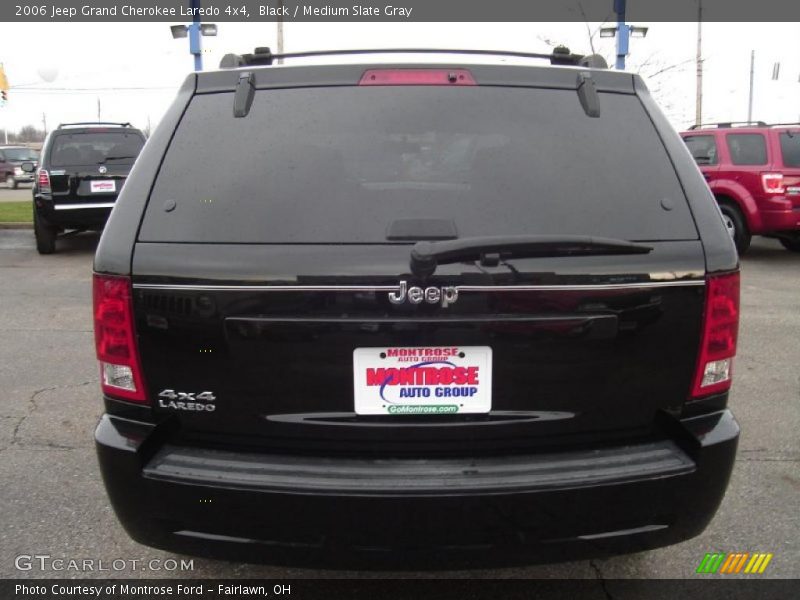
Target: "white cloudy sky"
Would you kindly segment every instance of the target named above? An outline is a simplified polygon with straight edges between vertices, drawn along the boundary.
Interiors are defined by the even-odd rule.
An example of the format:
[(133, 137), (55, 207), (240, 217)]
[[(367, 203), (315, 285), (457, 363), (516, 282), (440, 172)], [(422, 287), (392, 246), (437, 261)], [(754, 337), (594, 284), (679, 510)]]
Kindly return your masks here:
[[(140, 127), (157, 123), (192, 64), (187, 40), (173, 40), (167, 23), (0, 23), (0, 56), (11, 84), (10, 103), (0, 110), (0, 129), (7, 126), (13, 131), (28, 123), (41, 127), (43, 113), (50, 128), (59, 122), (96, 120), (98, 98), (103, 120), (128, 120)], [(703, 27), (705, 70), (704, 97), (704, 120), (743, 120), (747, 116), (750, 52), (756, 51), (754, 118), (773, 122), (800, 121), (800, 23), (768, 23), (746, 24), (706, 23)], [(286, 23), (284, 48), (288, 51), (340, 48), (416, 47), (475, 48), (547, 52), (549, 43), (565, 43), (575, 52), (588, 53), (590, 49), (586, 23), (400, 23)], [(628, 68), (641, 73), (673, 124), (680, 129), (693, 122), (695, 95), (695, 49), (697, 29), (696, 23), (641, 23), (650, 27), (646, 39), (632, 39)], [(276, 28), (275, 23), (220, 23), (218, 38), (204, 38), (206, 68), (214, 68), (226, 52), (250, 52), (256, 46), (275, 46)], [(614, 40), (594, 36), (595, 49), (613, 62)], [(772, 80), (773, 64), (781, 62), (779, 80)], [(58, 73), (50, 84), (41, 77)], [(594, 32), (600, 24), (592, 23), (589, 28)]]

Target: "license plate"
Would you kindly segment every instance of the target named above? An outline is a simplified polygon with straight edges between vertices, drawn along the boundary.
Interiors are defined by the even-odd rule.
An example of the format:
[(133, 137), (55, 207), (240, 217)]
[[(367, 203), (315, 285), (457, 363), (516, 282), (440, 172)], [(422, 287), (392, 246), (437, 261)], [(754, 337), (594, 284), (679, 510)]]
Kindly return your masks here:
[(487, 413), (491, 410), (492, 370), (492, 348), (483, 346), (464, 346), (460, 347), (394, 347), (356, 348), (353, 356), (355, 413), (361, 415), (426, 415)]
[(90, 182), (90, 193), (112, 193), (116, 191), (116, 186), (114, 180), (94, 180)]

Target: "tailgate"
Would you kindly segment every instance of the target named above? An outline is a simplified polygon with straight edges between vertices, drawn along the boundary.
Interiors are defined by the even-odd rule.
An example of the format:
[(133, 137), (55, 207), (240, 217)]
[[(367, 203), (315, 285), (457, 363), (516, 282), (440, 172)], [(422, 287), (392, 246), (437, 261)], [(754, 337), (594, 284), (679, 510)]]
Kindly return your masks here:
[[(182, 434), (275, 447), (287, 446), (333, 450), (407, 451), (454, 450), (554, 444), (590, 437), (624, 438), (652, 433), (659, 411), (677, 412), (687, 397), (695, 364), (703, 307), (703, 255), (698, 241), (653, 243), (654, 251), (646, 256), (517, 259), (497, 267), (479, 268), (473, 264), (442, 265), (423, 287), (456, 288), (458, 298), (451, 303), (391, 303), (389, 293), (397, 295), (400, 280), (418, 284), (408, 272), (408, 245), (359, 246), (179, 245), (139, 243), (134, 260), (135, 311), (145, 379), (157, 411), (178, 420)], [(379, 385), (367, 390), (368, 378), (380, 377), (380, 353), (415, 350), (422, 358), (409, 358), (410, 365), (432, 362), (425, 349), (462, 351), (470, 355), (436, 367), (481, 367), (480, 385), (488, 403), (451, 414), (368, 414), (355, 408), (357, 393), (378, 393)], [(436, 389), (422, 378), (406, 382), (406, 389)], [(367, 352), (372, 361), (355, 369), (355, 354)], [(459, 400), (435, 404), (464, 404)]]
[(130, 170), (130, 165), (73, 165), (53, 169), (50, 173), (51, 188), (55, 204), (76, 204), (93, 203), (98, 201), (113, 202), (118, 195), (125, 181)]

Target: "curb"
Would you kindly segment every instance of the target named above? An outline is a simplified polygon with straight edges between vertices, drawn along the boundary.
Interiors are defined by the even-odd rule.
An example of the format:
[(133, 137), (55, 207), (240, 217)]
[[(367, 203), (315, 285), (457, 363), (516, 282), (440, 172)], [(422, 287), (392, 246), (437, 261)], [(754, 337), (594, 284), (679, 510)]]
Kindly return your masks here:
[(5, 229), (33, 229), (33, 223), (20, 222), (0, 222), (0, 230)]

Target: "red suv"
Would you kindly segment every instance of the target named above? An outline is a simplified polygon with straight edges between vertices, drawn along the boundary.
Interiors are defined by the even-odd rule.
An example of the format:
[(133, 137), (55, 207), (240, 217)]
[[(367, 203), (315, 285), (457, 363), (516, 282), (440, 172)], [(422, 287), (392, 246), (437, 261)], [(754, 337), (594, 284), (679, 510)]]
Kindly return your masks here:
[(762, 235), (777, 238), (788, 250), (800, 252), (800, 123), (769, 125), (763, 122), (730, 122), (694, 126), (681, 134), (719, 204), (724, 220), (740, 254), (744, 253), (749, 246), (752, 235)]

